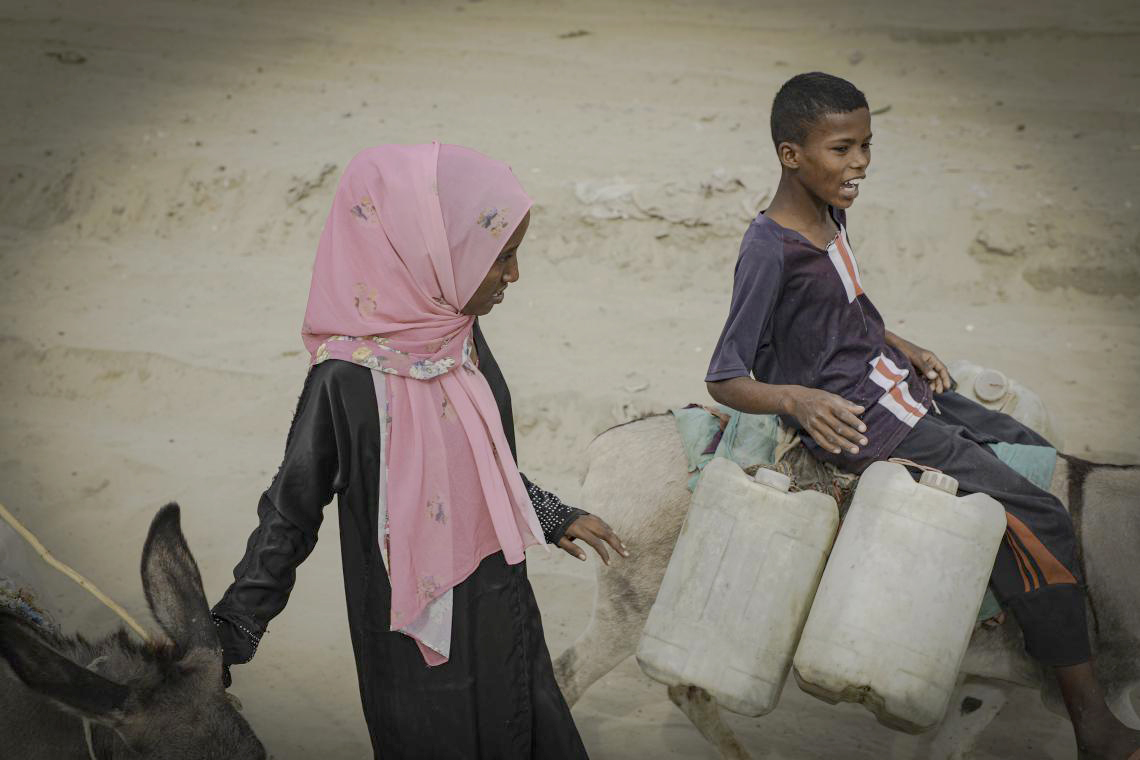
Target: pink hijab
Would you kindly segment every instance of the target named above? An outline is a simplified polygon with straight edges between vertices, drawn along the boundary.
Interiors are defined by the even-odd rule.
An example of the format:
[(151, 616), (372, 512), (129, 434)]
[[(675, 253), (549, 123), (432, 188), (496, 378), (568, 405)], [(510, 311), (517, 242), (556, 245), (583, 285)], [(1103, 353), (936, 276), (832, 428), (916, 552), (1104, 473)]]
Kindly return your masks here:
[[(352, 159), (341, 178), (317, 251), (302, 337), (314, 364), (333, 358), (371, 367), (376, 378), (385, 377), (390, 431), (387, 477), (388, 560), (392, 590), (390, 627), (414, 636), (428, 664), (445, 662), (449, 652), (432, 650), (414, 631), (428, 606), (446, 595), (447, 604), (434, 605), (450, 632), (450, 590), (471, 574), (485, 556), (501, 550), (510, 565), (523, 561), (525, 547), (542, 543), (542, 531), (511, 454), (494, 397), (483, 375), (467, 360), (474, 318), (460, 313), (532, 204), (508, 166), (469, 149), (435, 143), (419, 145), (383, 145), (362, 151)], [(383, 430), (387, 410), (379, 410)]]

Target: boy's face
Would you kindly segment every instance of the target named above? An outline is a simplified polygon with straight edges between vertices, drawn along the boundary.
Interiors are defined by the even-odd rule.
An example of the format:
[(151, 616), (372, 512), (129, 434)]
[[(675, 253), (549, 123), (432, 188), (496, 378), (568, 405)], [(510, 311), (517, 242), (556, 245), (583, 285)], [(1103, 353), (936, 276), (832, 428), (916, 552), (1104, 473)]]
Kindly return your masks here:
[(782, 142), (779, 147), (780, 158), (785, 167), (793, 169), (799, 182), (819, 199), (835, 207), (845, 209), (850, 207), (858, 195), (860, 181), (865, 177), (870, 161), (871, 122), (869, 110), (863, 107), (851, 112), (826, 114), (813, 126), (802, 145)]

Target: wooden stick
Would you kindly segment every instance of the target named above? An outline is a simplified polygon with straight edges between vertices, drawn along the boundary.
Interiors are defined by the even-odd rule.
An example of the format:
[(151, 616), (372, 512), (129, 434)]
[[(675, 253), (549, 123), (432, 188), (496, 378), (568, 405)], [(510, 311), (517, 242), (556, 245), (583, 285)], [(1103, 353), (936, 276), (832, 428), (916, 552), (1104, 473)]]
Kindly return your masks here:
[(99, 590), (96, 586), (79, 573), (64, 563), (56, 559), (43, 545), (32, 532), (23, 526), (4, 506), (0, 503), (0, 517), (12, 527), (37, 553), (43, 560), (93, 595), (97, 599), (114, 612), (145, 641), (151, 641), (151, 637), (130, 615), (126, 610)]

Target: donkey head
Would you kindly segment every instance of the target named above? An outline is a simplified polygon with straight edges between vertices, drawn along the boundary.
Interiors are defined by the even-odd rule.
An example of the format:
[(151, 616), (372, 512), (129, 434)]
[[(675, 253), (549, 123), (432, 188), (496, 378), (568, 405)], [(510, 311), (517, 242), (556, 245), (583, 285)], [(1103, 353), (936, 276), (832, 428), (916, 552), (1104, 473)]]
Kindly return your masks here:
[[(222, 683), (222, 655), (205, 597), (199, 571), (180, 530), (178, 505), (170, 504), (161, 509), (152, 522), (143, 552), (141, 573), (145, 593), (152, 612), (170, 641), (144, 646), (133, 644), (123, 632), (94, 647), (52, 636), (12, 615), (0, 615), (0, 652), (23, 683), (67, 711), (110, 730), (106, 756), (152, 760), (208, 760), (228, 758), (239, 760), (263, 760), (266, 751), (226, 695)], [(83, 649), (99, 654), (94, 663), (77, 663), (74, 658), (85, 659)]]

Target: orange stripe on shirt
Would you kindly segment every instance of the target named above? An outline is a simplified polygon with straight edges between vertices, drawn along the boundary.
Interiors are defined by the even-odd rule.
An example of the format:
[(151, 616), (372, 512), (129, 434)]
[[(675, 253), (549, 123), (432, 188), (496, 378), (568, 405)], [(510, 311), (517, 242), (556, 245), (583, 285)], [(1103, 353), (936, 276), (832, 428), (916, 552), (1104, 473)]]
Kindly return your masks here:
[(897, 403), (911, 414), (918, 416), (923, 416), (925, 412), (921, 409), (914, 406), (907, 401), (903, 396), (898, 386), (891, 387), (888, 393)]
[(1026, 551), (1035, 561), (1043, 576), (1044, 583), (1048, 585), (1061, 584), (1075, 584), (1076, 580), (1073, 574), (1053, 555), (1027, 526), (1018, 518), (1007, 512), (1007, 521), (1014, 534), (1024, 546)]
[(882, 358), (878, 358), (875, 369), (892, 382), (896, 384), (903, 379), (904, 375), (893, 373), (887, 366), (885, 362)]
[(847, 247), (844, 238), (844, 234), (842, 228), (836, 238), (837, 249), (843, 261), (845, 267), (854, 287), (854, 291), (856, 296), (864, 294), (854, 265), (852, 256)]

